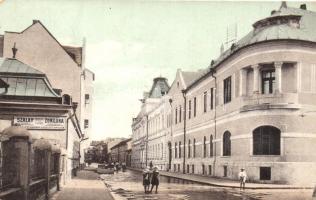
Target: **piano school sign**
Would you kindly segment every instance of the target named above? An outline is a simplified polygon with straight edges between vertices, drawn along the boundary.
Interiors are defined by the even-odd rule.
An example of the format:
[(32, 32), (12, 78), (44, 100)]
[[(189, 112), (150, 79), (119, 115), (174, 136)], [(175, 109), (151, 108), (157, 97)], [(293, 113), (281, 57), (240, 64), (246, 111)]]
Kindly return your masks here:
[(22, 116), (24, 117), (14, 117), (14, 122), (12, 122), (16, 125), (19, 125), (28, 129), (38, 129), (57, 130), (64, 130), (66, 126), (66, 121), (65, 117), (26, 117)]

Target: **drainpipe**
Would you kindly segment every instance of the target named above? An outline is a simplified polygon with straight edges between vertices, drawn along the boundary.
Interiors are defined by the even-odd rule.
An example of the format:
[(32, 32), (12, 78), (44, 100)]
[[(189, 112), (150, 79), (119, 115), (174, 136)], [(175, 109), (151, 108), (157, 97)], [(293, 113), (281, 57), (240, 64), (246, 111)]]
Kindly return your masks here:
[[(172, 143), (173, 131), (172, 127), (173, 123), (173, 110), (172, 103), (173, 101), (170, 97), (169, 102), (171, 109), (171, 113), (170, 118), (171, 116), (170, 123), (170, 132), (171, 138), (170, 136), (171, 140), (170, 143), (171, 153), (168, 152), (171, 158), (169, 158), (168, 163), (168, 170), (171, 170), (172, 152)], [(168, 151), (170, 151), (169, 148)]]
[(68, 123), (69, 125), (69, 120), (75, 116), (76, 115), (76, 111), (78, 104), (79, 103), (73, 102), (73, 107), (72, 105), (73, 110), (73, 114), (67, 118), (67, 122), (66, 137), (66, 148), (68, 151), (68, 141), (69, 131), (69, 127)]
[(184, 152), (183, 153), (183, 174), (187, 173), (185, 172), (185, 168), (186, 150), (186, 95), (185, 90), (182, 90), (182, 92), (184, 100), (184, 116), (183, 114), (184, 120), (184, 127), (183, 125), (184, 136), (183, 134), (184, 138), (182, 139), (184, 139), (183, 148)]
[(146, 116), (146, 145), (145, 149), (146, 147), (145, 158), (145, 164), (146, 166), (144, 167), (147, 167), (148, 161), (148, 130), (149, 132), (148, 126), (149, 122), (148, 124), (148, 113)]
[[(217, 103), (216, 98), (217, 100), (217, 77), (214, 75), (216, 72), (214, 68), (211, 68), (211, 76), (214, 78), (215, 82), (215, 86), (214, 103), (214, 140), (216, 140), (217, 136), (217, 112), (216, 114)], [(216, 160), (216, 146), (217, 142), (215, 142), (214, 145), (214, 152), (213, 169), (213, 175), (215, 175), (215, 171), (216, 167), (215, 168)]]

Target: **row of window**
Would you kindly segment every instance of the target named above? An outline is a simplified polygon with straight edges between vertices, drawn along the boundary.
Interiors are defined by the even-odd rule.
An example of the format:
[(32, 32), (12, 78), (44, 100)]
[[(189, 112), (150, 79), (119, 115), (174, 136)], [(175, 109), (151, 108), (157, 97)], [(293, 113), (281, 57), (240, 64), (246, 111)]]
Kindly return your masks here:
[[(264, 66), (263, 70), (261, 72), (261, 88), (262, 94), (269, 94), (273, 93), (275, 86), (275, 70), (272, 66), (268, 65), (270, 66)], [(223, 80), (223, 103), (225, 104), (231, 102), (232, 98), (232, 77), (230, 76)], [(195, 96), (193, 99), (193, 104), (191, 99), (188, 102), (188, 119), (191, 119), (193, 114), (193, 117), (196, 117), (197, 110), (197, 99)], [(175, 108), (175, 124), (180, 123), (181, 123), (182, 119), (182, 108), (180, 104), (179, 108)], [(215, 100), (215, 88), (211, 88), (209, 92), (210, 92), (210, 96), (209, 94), (210, 99), (209, 104), (210, 110), (213, 110), (215, 105), (214, 106)], [(203, 95), (203, 113), (207, 112), (208, 104), (208, 91), (205, 91)], [(192, 103), (193, 105), (193, 110), (192, 107)]]
[(149, 149), (148, 148), (149, 156), (148, 154), (149, 158), (150, 159), (154, 159), (152, 160), (158, 159), (162, 159), (163, 157), (163, 149), (164, 151), (163, 143), (158, 144), (152, 145), (148, 147)]
[[(271, 126), (260, 126), (253, 131), (253, 155), (280, 155), (280, 131), (278, 128)], [(229, 131), (225, 131), (222, 138), (223, 152), (222, 156), (231, 156), (231, 150), (232, 152), (231, 143), (231, 134)], [(207, 157), (207, 146), (208, 146), (209, 150), (209, 157), (213, 157), (213, 135), (210, 135), (209, 140), (209, 146), (207, 143), (207, 139), (204, 135), (203, 142), (203, 157)], [(194, 159), (196, 156), (196, 140), (194, 137), (192, 145), (191, 143), (191, 139), (188, 140), (188, 152), (187, 157), (189, 158), (193, 157)], [(181, 158), (181, 142), (175, 142), (174, 154), (174, 158)], [(192, 156), (191, 154), (192, 151)]]

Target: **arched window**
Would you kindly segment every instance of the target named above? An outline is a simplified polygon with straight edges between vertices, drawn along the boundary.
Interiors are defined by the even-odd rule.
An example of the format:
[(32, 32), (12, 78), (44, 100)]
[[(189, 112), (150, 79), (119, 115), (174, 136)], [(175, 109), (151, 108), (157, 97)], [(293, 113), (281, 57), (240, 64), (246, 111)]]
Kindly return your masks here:
[(213, 137), (214, 136), (210, 135), (210, 150), (209, 148), (210, 153), (210, 157), (213, 157)]
[(204, 135), (203, 144), (203, 156), (206, 157), (206, 138)]
[(191, 140), (189, 140), (188, 143), (188, 158), (192, 157), (191, 156)]
[(280, 131), (278, 128), (271, 126), (260, 126), (253, 131), (253, 155), (280, 155)]
[(223, 156), (230, 156), (231, 154), (231, 141), (230, 136), (231, 138), (231, 133), (228, 131), (226, 131), (223, 135)]

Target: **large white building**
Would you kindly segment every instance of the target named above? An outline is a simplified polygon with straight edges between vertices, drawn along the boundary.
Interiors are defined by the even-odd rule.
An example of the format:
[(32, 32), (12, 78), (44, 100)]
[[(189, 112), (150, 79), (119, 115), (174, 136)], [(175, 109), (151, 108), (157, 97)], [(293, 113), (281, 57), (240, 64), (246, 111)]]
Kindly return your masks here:
[(296, 8), (290, 8), (283, 2), (280, 8), (271, 12), (271, 15), (254, 23), (251, 31), (221, 54), (219, 58), (212, 61), (210, 67), (195, 76), (190, 84), (186, 84), (178, 72), (168, 94), (172, 100), (172, 124), (173, 128), (172, 137), (168, 139), (169, 146), (168, 151), (172, 158), (170, 162), (171, 170), (175, 172), (198, 174), (233, 179), (238, 179), (239, 168), (245, 168), (248, 175), (249, 181), (271, 183), (308, 184), (316, 180), (316, 154), (313, 148), (316, 142), (316, 98), (316, 50), (316, 13), (307, 10), (306, 5)]

